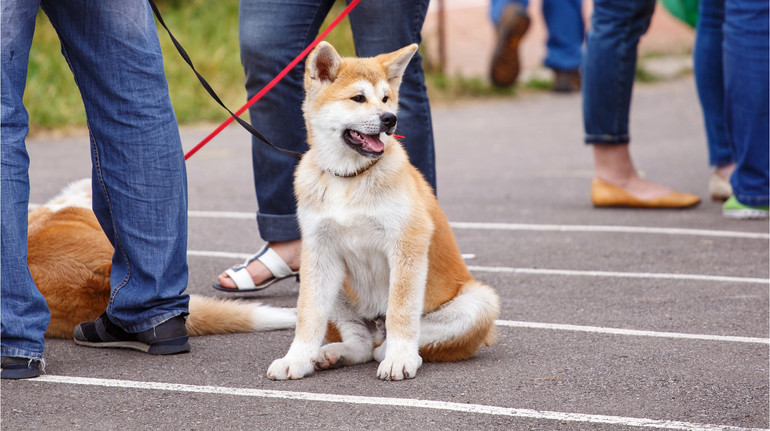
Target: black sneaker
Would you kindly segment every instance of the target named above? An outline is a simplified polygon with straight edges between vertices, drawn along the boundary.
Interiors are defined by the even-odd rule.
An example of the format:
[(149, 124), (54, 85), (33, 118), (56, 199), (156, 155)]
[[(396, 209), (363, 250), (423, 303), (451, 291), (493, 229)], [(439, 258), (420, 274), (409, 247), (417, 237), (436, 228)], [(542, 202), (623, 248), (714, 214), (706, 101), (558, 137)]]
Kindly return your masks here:
[(0, 373), (0, 377), (3, 379), (21, 379), (38, 377), (41, 373), (41, 360), (19, 357), (2, 356), (2, 369)]
[(74, 342), (78, 345), (101, 348), (124, 348), (137, 350), (156, 355), (166, 355), (187, 352), (191, 351), (188, 341), (188, 335), (185, 325), (185, 318), (181, 315), (170, 319), (150, 329), (137, 333), (130, 333), (126, 332), (111, 322), (105, 313), (93, 322), (85, 322), (78, 325), (74, 330)]

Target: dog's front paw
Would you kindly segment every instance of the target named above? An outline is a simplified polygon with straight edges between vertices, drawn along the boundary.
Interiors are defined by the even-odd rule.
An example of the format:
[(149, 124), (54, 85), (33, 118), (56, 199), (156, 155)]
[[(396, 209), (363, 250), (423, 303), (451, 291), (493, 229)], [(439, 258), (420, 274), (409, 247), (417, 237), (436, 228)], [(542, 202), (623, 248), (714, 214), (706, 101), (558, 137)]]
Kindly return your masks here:
[(267, 377), (272, 380), (284, 380), (291, 379), (293, 380), (300, 379), (313, 373), (314, 371), (314, 364), (312, 360), (300, 361), (290, 360), (285, 357), (276, 360), (271, 364), (267, 372)]
[(377, 375), (382, 380), (392, 380), (396, 381), (413, 378), (416, 376), (417, 371), (422, 364), (422, 358), (416, 353), (402, 353), (387, 355), (380, 363)]

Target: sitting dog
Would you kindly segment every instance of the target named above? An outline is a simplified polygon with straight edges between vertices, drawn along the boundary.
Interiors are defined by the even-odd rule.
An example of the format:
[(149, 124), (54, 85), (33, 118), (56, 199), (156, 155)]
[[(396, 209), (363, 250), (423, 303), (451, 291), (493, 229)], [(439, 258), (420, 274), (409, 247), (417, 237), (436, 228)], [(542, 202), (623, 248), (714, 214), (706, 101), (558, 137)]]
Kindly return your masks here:
[(295, 336), (286, 356), (273, 362), (267, 372), (268, 379), (299, 379), (317, 370), (378, 360), (377, 376), (385, 381), (414, 378), (423, 361), (456, 361), (471, 358), (482, 344), (489, 345), (494, 341), (494, 322), (499, 313), (499, 300), (493, 289), (473, 279), (462, 258), (446, 218), (436, 200), (433, 190), (409, 160), (402, 146), (393, 137), (397, 122), (398, 90), (405, 69), (418, 47), (413, 44), (394, 52), (371, 58), (342, 58), (331, 45), (322, 41), (306, 60), (304, 115), (310, 148), (295, 171), (295, 188), (302, 239), (298, 319)]
[[(87, 179), (69, 185), (61, 194), (42, 206), (36, 208), (29, 213), (28, 250), (28, 264), (35, 283), (47, 301), (51, 314), (51, 320), (46, 332), (49, 337), (68, 338), (73, 336), (74, 327), (82, 322), (95, 320), (106, 310), (110, 295), (110, 277), (113, 248), (100, 226), (91, 208), (91, 181)], [(217, 334), (290, 328), (295, 325), (296, 315), (294, 310), (270, 307), (262, 304), (190, 295), (189, 314), (186, 323), (189, 335)]]

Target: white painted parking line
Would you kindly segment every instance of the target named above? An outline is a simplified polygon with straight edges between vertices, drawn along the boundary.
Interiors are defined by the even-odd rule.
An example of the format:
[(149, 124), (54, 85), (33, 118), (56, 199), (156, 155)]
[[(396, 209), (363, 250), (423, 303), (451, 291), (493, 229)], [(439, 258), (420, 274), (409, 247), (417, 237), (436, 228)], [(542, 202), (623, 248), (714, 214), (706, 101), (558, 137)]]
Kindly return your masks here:
[(194, 257), (205, 257), (224, 258), (238, 260), (244, 260), (252, 256), (252, 254), (248, 253), (225, 252), (221, 251), (204, 251), (188, 250), (187, 255)]
[[(710, 275), (688, 274), (620, 272), (604, 271), (550, 269), (536, 268), (523, 268), (488, 266), (479, 266), (469, 265), (468, 269), (472, 271), (481, 272), (505, 273), (541, 275), (579, 276), (660, 279), (670, 279), (700, 281), (761, 284), (770, 284), (770, 279), (746, 277), (741, 277)], [(250, 257), (250, 253), (241, 253), (214, 251), (188, 250), (188, 256), (225, 258), (239, 260), (244, 260)]]
[(561, 331), (571, 331), (630, 336), (638, 336), (668, 338), (679, 339), (687, 339), (711, 341), (752, 343), (763, 344), (770, 344), (770, 338), (745, 337), (737, 336), (726, 336), (702, 334), (695, 334), (651, 331), (614, 328), (561, 324), (500, 320), (495, 320), (496, 325), (500, 326), (524, 328), (535, 329), (545, 329)]
[[(498, 230), (523, 231), (585, 232), (598, 233), (626, 233), (649, 234), (724, 237), (752, 239), (770, 239), (770, 234), (749, 232), (699, 229), (669, 228), (625, 226), (581, 225), (539, 224), (511, 223), (458, 222), (457, 222), (450, 222), (450, 226), (455, 229)], [(192, 210), (187, 213), (193, 218), (215, 218), (256, 220), (256, 212), (210, 211), (200, 211)]]
[(571, 232), (616, 233), (656, 234), (665, 235), (679, 235), (723, 237), (754, 239), (770, 239), (770, 234), (749, 232), (695, 229), (627, 226), (583, 225), (561, 225), (539, 224), (505, 223), (450, 222), (450, 226), (455, 229), (507, 230), (516, 231), (546, 231)]
[(187, 215), (192, 218), (211, 218), (234, 219), (244, 219), (256, 221), (256, 212), (244, 212), (222, 211), (202, 211), (190, 210)]
[(654, 419), (558, 412), (511, 408), (476, 404), (469, 404), (417, 399), (378, 397), (272, 390), (165, 383), (50, 375), (46, 375), (27, 381), (132, 389), (196, 393), (293, 400), (317, 402), (384, 406), (443, 410), (463, 413), (518, 417), (528, 419), (562, 421), (592, 424), (608, 424), (613, 425), (677, 430), (734, 431), (769, 431), (761, 429)]
[(646, 273), (604, 271), (551, 269), (533, 268), (495, 267), (479, 266), (473, 266), (469, 265), (468, 269), (472, 271), (540, 275), (590, 276), (591, 277), (609, 277), (632, 278), (661, 279), (668, 279), (721, 282), (740, 283), (770, 284), (770, 279), (760, 278), (711, 275), (666, 273)]

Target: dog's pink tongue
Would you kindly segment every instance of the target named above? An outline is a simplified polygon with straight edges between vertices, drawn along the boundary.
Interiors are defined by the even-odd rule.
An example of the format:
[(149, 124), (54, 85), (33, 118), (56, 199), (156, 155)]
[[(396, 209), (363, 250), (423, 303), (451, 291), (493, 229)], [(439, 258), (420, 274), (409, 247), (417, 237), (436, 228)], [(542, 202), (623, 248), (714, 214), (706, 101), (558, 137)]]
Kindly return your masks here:
[(382, 152), (384, 149), (384, 144), (378, 137), (378, 135), (370, 135), (360, 134), (360, 137), (363, 138), (363, 148), (367, 149), (374, 152)]

